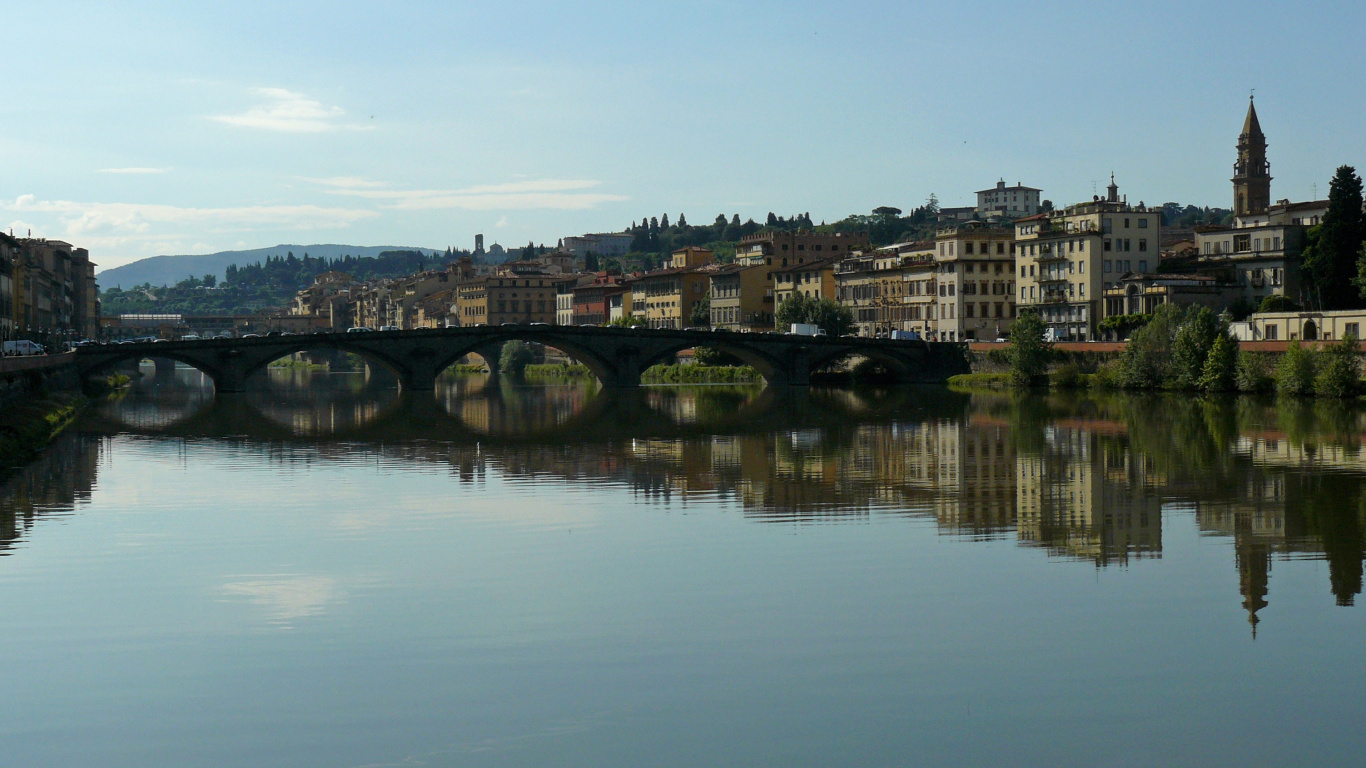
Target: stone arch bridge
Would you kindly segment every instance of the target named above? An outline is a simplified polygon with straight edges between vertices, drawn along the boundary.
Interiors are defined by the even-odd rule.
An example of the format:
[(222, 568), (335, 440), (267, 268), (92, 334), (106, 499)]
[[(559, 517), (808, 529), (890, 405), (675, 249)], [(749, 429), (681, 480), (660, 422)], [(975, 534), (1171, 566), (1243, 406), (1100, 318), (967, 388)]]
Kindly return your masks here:
[(807, 386), (812, 371), (844, 358), (860, 356), (880, 362), (903, 382), (934, 382), (968, 370), (965, 344), (844, 337), (812, 337), (773, 333), (744, 333), (634, 328), (524, 325), (492, 326), (357, 333), (341, 333), (100, 345), (78, 348), (76, 364), (82, 377), (100, 374), (128, 361), (149, 358), (179, 361), (206, 373), (219, 392), (241, 392), (248, 377), (273, 361), (297, 352), (333, 350), (352, 353), (392, 370), (405, 390), (433, 391), (439, 373), (472, 352), (495, 358), (502, 344), (516, 339), (556, 348), (589, 368), (606, 387), (636, 387), (648, 366), (669, 360), (680, 351), (703, 345), (734, 356), (755, 367), (770, 386)]

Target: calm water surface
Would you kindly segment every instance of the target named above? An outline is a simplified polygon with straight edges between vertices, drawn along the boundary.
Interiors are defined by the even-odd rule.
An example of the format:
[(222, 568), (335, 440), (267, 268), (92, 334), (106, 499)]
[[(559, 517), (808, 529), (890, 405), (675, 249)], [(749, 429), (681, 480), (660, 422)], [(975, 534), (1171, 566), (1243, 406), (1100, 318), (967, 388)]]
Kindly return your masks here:
[(174, 380), (149, 379), (95, 409), (40, 460), (0, 483), (0, 659), (0, 766), (373, 766), (1050, 765), (1107, 766), (1360, 764), (1366, 745), (1366, 614), (1359, 606), (1366, 521), (1366, 417), (1338, 405), (1126, 396), (1013, 397), (917, 389), (780, 393), (756, 387), (647, 388), (637, 393), (600, 392), (592, 385), (513, 387), (470, 377), (445, 384), (435, 397), (407, 397), (364, 376), (273, 373), (249, 394), (220, 396), (186, 370)]

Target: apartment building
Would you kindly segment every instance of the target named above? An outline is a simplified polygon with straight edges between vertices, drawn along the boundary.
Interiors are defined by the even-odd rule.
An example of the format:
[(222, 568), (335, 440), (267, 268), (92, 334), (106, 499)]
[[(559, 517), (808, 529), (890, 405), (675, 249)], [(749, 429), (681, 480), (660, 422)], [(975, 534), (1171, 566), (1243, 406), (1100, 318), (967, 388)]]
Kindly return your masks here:
[(631, 313), (645, 319), (650, 328), (682, 329), (692, 325), (691, 318), (694, 306), (705, 298), (710, 287), (710, 270), (704, 267), (681, 267), (655, 271), (641, 275), (631, 282)]
[(852, 252), (866, 250), (868, 246), (868, 237), (866, 233), (815, 233), (805, 230), (791, 231), (764, 231), (743, 238), (736, 248), (736, 262), (747, 265), (762, 264), (781, 268), (804, 263), (809, 260), (845, 256)]
[(899, 295), (903, 304), (901, 330), (918, 332), (925, 339), (936, 338), (938, 327), (937, 268), (935, 242), (930, 240), (907, 243), (898, 243), (879, 250), (894, 251), (900, 259), (902, 287)]
[(775, 298), (770, 276), (773, 272), (772, 268), (763, 264), (748, 266), (740, 264), (729, 264), (717, 267), (710, 275), (710, 321), (712, 327), (740, 331), (755, 331), (768, 330), (774, 327)]
[(622, 279), (619, 273), (599, 272), (591, 276), (591, 280), (582, 282), (573, 288), (572, 297), (572, 322), (576, 325), (601, 325), (609, 321), (610, 298), (628, 290), (622, 283)]
[(12, 337), (34, 338), (51, 343), (98, 336), (99, 327), (98, 291), (92, 262), (87, 251), (62, 241), (33, 238), (14, 238), (4, 234), (0, 240), (0, 279), (5, 282), (0, 288), (0, 307), (7, 308), (0, 329)]
[(933, 338), (940, 341), (992, 340), (1006, 335), (1015, 316), (1014, 233), (1010, 228), (993, 227), (979, 222), (968, 222), (958, 226), (941, 229), (934, 240), (936, 317)]
[(1160, 261), (1161, 211), (1129, 204), (1119, 196), (1113, 177), (1105, 197), (1015, 222), (1015, 265), (1018, 283), (1018, 307), (1038, 312), (1055, 340), (1096, 340), (1098, 325), (1104, 316), (1103, 293), (1127, 274), (1155, 271)]
[(576, 281), (575, 276), (564, 276), (523, 270), (516, 272), (510, 271), (469, 279), (456, 286), (456, 315), (461, 326), (539, 323), (552, 324), (556, 322), (556, 299), (562, 283)]
[(777, 307), (794, 295), (817, 299), (835, 299), (837, 295), (835, 272), (841, 257), (834, 256), (821, 259), (805, 259), (785, 267), (775, 267), (771, 269), (773, 294)]
[(838, 263), (834, 276), (836, 284), (835, 293), (837, 300), (851, 309), (857, 334), (866, 337), (886, 336), (892, 330), (903, 330), (910, 308), (904, 301), (907, 284), (903, 278), (902, 259), (900, 254), (893, 252), (874, 251), (857, 253)]

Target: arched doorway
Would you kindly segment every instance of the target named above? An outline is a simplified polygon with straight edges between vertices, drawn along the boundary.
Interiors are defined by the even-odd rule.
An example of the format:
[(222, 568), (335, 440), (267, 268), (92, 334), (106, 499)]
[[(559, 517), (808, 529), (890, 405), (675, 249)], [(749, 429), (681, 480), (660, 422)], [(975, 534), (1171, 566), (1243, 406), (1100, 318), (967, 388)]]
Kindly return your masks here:
[(1316, 324), (1313, 320), (1309, 320), (1304, 323), (1302, 331), (1302, 336), (1304, 340), (1318, 340), (1318, 332)]

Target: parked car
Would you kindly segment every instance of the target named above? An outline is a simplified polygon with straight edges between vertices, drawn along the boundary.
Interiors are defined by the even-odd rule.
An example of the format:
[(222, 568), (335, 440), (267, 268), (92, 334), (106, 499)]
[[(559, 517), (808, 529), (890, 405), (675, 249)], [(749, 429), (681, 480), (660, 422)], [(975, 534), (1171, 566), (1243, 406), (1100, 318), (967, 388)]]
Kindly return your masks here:
[(190, 334), (186, 334), (180, 337), (180, 341), (192, 341), (201, 340), (201, 336), (192, 333)]
[(373, 332), (374, 329), (367, 327), (360, 326), (356, 327), (352, 327), (347, 330), (347, 333), (354, 333)]
[(394, 331), (398, 331), (402, 329), (397, 326), (389, 325), (378, 327), (378, 331), (383, 332)]
[(34, 342), (26, 340), (3, 341), (3, 356), (23, 356), (46, 355), (47, 353), (44, 347)]

